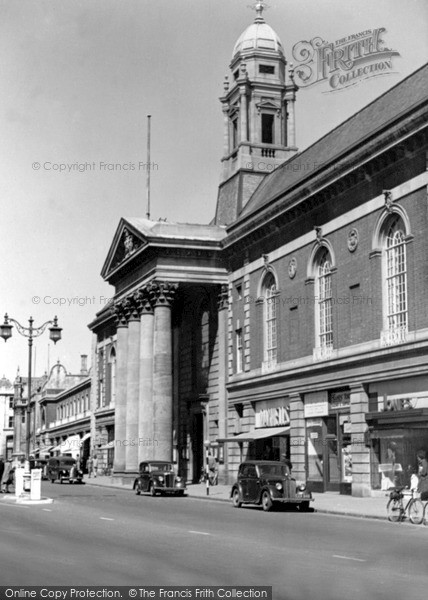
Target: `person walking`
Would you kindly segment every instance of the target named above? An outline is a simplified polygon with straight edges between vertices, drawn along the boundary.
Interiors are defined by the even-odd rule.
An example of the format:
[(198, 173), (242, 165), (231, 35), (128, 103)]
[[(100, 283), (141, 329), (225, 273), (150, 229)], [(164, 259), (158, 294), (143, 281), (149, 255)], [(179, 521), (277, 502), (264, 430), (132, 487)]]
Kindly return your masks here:
[(420, 492), (422, 501), (428, 500), (428, 462), (426, 458), (426, 453), (424, 450), (420, 450), (417, 452), (418, 472), (417, 474), (419, 479), (419, 483), (418, 492)]
[(92, 466), (93, 464), (93, 468), (94, 478), (98, 477), (97, 476), (98, 466), (98, 459), (96, 455), (95, 455), (93, 459)]
[[(4, 471), (5, 465), (3, 459), (3, 457), (1, 457), (0, 460), (0, 482), (1, 482)], [(0, 493), (2, 493), (2, 491), (0, 488)]]
[(91, 455), (90, 455), (87, 460), (86, 466), (87, 468), (88, 474), (88, 478), (92, 477), (93, 471), (93, 460)]
[(11, 459), (8, 459), (5, 464), (3, 474), (1, 480), (1, 488), (3, 493), (9, 493), (9, 487), (13, 482), (13, 475), (14, 469), (12, 468), (12, 464), (10, 460)]

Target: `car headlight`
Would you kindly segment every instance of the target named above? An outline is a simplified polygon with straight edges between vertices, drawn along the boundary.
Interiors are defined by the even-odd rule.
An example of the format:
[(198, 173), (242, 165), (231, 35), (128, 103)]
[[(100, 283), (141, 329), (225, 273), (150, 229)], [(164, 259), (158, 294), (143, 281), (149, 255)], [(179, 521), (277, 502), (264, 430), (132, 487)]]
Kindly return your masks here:
[(303, 483), (298, 486), (298, 490), (302, 492), (306, 490), (306, 484)]
[(283, 488), (282, 484), (278, 482), (275, 485), (276, 489), (279, 491), (281, 491)]
[(182, 480), (182, 478), (180, 477), (176, 477), (176, 482), (181, 482)]
[(158, 479), (159, 482), (163, 482), (164, 481), (164, 477), (163, 476), (159, 476)]

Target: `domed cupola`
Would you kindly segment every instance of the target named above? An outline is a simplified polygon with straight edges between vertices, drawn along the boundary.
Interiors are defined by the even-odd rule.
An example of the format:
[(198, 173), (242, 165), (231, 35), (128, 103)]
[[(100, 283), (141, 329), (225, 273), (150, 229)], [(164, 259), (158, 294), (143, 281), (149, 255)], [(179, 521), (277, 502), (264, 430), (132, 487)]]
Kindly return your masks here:
[(257, 15), (254, 22), (244, 31), (238, 39), (233, 50), (232, 61), (239, 52), (241, 55), (248, 54), (255, 50), (268, 53), (273, 52), (281, 53), (284, 57), (284, 50), (278, 35), (265, 21), (262, 15), (264, 7), (263, 2), (257, 2), (256, 7)]
[[(259, 1), (255, 3), (256, 17), (254, 21), (239, 37), (234, 47), (230, 66), (231, 76), (224, 79), (224, 95), (220, 98), (224, 117), (224, 145), (222, 181), (220, 185), (217, 212), (217, 224), (225, 224), (232, 222), (238, 215), (262, 179), (297, 152), (295, 141), (294, 106), (297, 88), (293, 76), (293, 69), (286, 73), (287, 62), (279, 36), (265, 21), (263, 15), (266, 3)], [(240, 190), (238, 195), (234, 194), (234, 206), (230, 206), (232, 190)]]

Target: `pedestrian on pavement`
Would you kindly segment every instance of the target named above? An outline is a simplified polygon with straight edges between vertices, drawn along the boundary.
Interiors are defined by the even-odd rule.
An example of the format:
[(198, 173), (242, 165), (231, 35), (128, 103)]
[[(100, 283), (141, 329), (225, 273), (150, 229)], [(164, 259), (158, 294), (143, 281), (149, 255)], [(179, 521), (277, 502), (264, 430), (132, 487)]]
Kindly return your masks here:
[(89, 455), (88, 459), (86, 464), (88, 473), (88, 478), (92, 477), (93, 471), (93, 460), (91, 455)]
[(418, 471), (419, 485), (418, 490), (421, 495), (421, 500), (428, 500), (428, 463), (426, 457), (426, 452), (423, 450), (419, 450), (417, 453)]
[(93, 468), (94, 478), (98, 477), (97, 476), (98, 464), (98, 457), (95, 455), (93, 459)]
[(218, 470), (217, 461), (215, 457), (210, 452), (208, 455), (208, 459), (209, 475), (210, 485), (217, 485), (218, 481)]
[[(2, 478), (5, 466), (4, 464), (3, 457), (0, 457), (0, 483)], [(0, 492), (1, 494), (1, 489)]]
[(9, 487), (13, 482), (13, 475), (14, 469), (12, 468), (12, 464), (10, 460), (8, 459), (5, 464), (3, 474), (1, 480), (1, 489), (3, 493), (9, 493)]
[(407, 470), (409, 475), (410, 480), (409, 484), (409, 488), (412, 492), (416, 492), (418, 491), (419, 483), (419, 479), (416, 473), (416, 470), (414, 466), (410, 465), (409, 465)]

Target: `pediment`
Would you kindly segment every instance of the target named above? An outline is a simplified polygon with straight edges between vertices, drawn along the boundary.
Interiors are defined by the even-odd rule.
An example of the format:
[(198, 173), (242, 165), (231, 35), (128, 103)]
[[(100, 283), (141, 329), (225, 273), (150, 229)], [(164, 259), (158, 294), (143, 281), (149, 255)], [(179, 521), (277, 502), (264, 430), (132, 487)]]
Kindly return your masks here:
[(270, 99), (262, 99), (261, 101), (256, 104), (259, 113), (262, 109), (265, 110), (272, 110), (276, 111), (281, 109), (281, 105), (280, 103)]
[(101, 273), (102, 276), (105, 280), (113, 270), (125, 263), (144, 246), (147, 245), (147, 240), (141, 232), (136, 230), (134, 226), (125, 219), (122, 218), (117, 229)]

